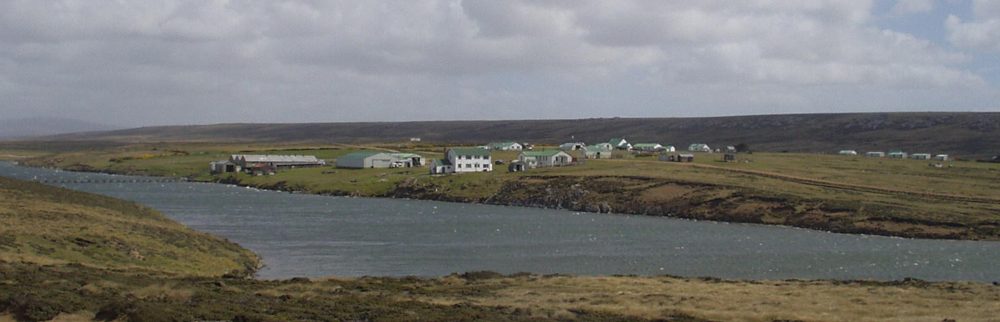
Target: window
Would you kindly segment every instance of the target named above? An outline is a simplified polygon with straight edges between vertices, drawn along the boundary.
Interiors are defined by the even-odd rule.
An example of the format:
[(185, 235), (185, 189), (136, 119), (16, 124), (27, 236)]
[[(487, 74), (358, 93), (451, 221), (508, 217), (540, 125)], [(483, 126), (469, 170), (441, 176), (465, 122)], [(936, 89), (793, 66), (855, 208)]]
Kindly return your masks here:
[(475, 165), (476, 168), (479, 168), (481, 166), (479, 165), (481, 164), (477, 163)]
[(471, 168), (472, 166), (472, 164), (466, 164), (466, 168)]
[(472, 156), (471, 155), (467, 155), (464, 157), (468, 160), (471, 160), (472, 158)]

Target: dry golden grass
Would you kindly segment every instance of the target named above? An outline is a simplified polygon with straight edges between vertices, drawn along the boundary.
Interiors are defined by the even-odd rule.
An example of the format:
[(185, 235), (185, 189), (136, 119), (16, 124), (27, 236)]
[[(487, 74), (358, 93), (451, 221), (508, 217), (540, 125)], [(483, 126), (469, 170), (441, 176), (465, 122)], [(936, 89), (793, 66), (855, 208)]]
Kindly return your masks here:
[[(783, 320), (824, 321), (928, 321), (938, 322), (944, 319), (954, 319), (958, 321), (1000, 321), (1000, 287), (973, 283), (930, 283), (916, 282), (897, 285), (862, 282), (847, 283), (834, 281), (765, 281), (755, 282), (673, 277), (573, 277), (567, 276), (545, 277), (532, 276), (471, 282), (492, 284), (502, 288), (498, 291), (480, 296), (458, 297), (430, 297), (423, 300), (441, 304), (471, 302), (477, 305), (516, 307), (546, 316), (579, 310), (595, 310), (653, 319), (679, 313), (711, 320), (749, 322)], [(447, 276), (456, 284), (463, 284), (465, 280)]]

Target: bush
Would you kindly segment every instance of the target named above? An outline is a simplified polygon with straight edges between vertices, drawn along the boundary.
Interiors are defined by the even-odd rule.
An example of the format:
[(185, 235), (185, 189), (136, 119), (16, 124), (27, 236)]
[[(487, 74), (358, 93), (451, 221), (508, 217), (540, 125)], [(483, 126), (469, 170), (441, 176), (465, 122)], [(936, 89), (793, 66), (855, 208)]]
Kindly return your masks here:
[(0, 311), (7, 311), (13, 314), (17, 321), (46, 321), (51, 320), (61, 313), (63, 309), (58, 303), (31, 297), (18, 295), (10, 296), (10, 297), (0, 305)]

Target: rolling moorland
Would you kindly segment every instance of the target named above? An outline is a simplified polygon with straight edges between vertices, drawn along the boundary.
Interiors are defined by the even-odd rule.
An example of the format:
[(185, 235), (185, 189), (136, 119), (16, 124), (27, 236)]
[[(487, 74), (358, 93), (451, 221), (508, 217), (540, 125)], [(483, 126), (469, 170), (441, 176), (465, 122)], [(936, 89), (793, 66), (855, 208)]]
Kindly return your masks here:
[(469, 272), (430, 279), (381, 277), (269, 280), (240, 278), (258, 262), (254, 254), (231, 243), (186, 228), (149, 209), (124, 201), (40, 184), (0, 178), (0, 218), (3, 222), (0, 247), (0, 321), (435, 321), (700, 321), (987, 321), (1000, 315), (1000, 287), (988, 284), (910, 280), (887, 282), (832, 280), (741, 281), (702, 277), (650, 276), (581, 276), (517, 274), (506, 276), (490, 272)]
[(448, 143), (473, 143), (510, 140), (555, 144), (574, 141), (605, 142), (612, 137), (625, 137), (631, 142), (656, 142), (684, 147), (692, 143), (706, 143), (712, 146), (745, 143), (760, 151), (778, 152), (823, 153), (851, 148), (860, 152), (900, 149), (910, 152), (944, 153), (970, 158), (1000, 155), (1000, 113), (850, 113), (833, 114), (771, 115), (692, 118), (620, 118), (560, 120), (470, 121), (279, 124), (229, 124), (186, 126), (161, 126), (54, 136), (41, 139), (37, 144), (50, 144), (54, 141), (128, 142), (237, 142), (278, 143), (301, 142), (316, 144), (396, 142), (419, 136), (425, 142)]

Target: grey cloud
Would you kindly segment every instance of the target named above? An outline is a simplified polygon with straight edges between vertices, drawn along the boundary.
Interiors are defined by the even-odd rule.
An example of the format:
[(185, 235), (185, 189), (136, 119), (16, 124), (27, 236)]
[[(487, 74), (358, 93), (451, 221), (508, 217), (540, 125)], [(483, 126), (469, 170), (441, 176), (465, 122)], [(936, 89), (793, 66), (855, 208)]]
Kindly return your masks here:
[[(100, 1), (68, 0), (36, 2), (16, 1), (0, 2), (0, 118), (10, 114), (63, 115), (91, 120), (112, 117), (124, 119), (110, 124), (329, 121), (636, 116), (686, 116), (775, 112), (851, 110), (838, 100), (818, 101), (800, 93), (829, 97), (877, 87), (886, 91), (886, 98), (915, 87), (947, 97), (957, 89), (983, 95), (996, 87), (968, 69), (969, 56), (899, 31), (876, 29), (871, 23), (872, 1), (638, 1), (432, 0), (410, 1), (208, 1), (186, 0), (112, 3)], [(905, 110), (915, 108), (912, 101), (897, 96), (882, 108)]]

